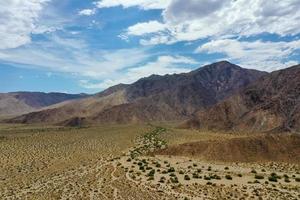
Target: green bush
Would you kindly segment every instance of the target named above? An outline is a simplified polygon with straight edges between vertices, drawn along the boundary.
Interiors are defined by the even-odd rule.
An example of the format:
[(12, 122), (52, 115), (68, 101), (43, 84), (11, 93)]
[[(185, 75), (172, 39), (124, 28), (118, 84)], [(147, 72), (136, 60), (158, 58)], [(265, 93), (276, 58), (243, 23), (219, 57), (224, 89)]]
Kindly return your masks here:
[(271, 182), (277, 182), (277, 177), (275, 176), (271, 176), (267, 179)]

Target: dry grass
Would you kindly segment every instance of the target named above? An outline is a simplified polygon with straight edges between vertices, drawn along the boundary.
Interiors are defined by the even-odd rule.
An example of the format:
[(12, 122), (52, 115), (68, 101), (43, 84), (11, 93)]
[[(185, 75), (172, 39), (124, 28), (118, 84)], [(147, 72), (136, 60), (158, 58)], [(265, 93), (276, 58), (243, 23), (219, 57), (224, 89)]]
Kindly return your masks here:
[[(196, 141), (225, 140), (237, 136), (231, 135), (221, 135), (214, 133), (202, 133), (195, 131), (176, 129), (173, 124), (158, 124), (168, 129), (158, 129), (153, 126), (145, 125), (108, 125), (86, 128), (68, 128), (49, 126), (33, 126), (0, 124), (0, 199), (121, 199), (143, 199), (147, 200), (164, 199), (242, 199), (257, 199), (261, 197), (265, 199), (292, 199), (299, 198), (300, 192), (299, 182), (295, 181), (295, 177), (299, 177), (299, 166), (288, 164), (284, 165), (275, 163), (261, 164), (210, 163), (202, 160), (172, 156), (156, 157), (147, 156), (156, 148), (165, 149), (165, 142), (170, 145)], [(282, 177), (277, 183), (264, 184), (270, 172), (275, 172)], [(253, 167), (260, 173), (264, 175), (264, 180), (259, 183), (254, 183), (256, 175), (250, 172)], [(214, 174), (220, 176), (221, 180), (215, 179), (205, 180), (203, 176), (210, 176)], [(228, 181), (225, 177), (228, 173), (234, 178)], [(289, 177), (290, 183), (285, 182), (284, 174)], [(198, 174), (201, 178), (196, 178), (195, 171), (201, 169)], [(141, 161), (145, 171), (139, 170)], [(185, 175), (189, 176), (191, 180), (184, 180)], [(132, 158), (133, 152), (137, 153), (137, 157)], [(176, 182), (175, 176), (179, 178)], [(166, 177), (162, 181), (161, 177)]]

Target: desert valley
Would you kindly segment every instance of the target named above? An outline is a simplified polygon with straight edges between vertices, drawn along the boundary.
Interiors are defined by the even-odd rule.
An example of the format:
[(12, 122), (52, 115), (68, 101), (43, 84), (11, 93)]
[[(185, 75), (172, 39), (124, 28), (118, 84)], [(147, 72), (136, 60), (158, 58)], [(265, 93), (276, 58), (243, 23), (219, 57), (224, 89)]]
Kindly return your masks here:
[(300, 65), (291, 66), (285, 69), (269, 72), (243, 68), (227, 61), (220, 61), (189, 72), (162, 76), (154, 75), (140, 79), (132, 84), (118, 84), (94, 95), (78, 94), (17, 92), (0, 94), (0, 199), (113, 199), (118, 200), (133, 199), (171, 199), (193, 200), (200, 199), (288, 199), (293, 200), (300, 199)]
[(0, 0), (0, 200), (300, 200), (300, 0)]

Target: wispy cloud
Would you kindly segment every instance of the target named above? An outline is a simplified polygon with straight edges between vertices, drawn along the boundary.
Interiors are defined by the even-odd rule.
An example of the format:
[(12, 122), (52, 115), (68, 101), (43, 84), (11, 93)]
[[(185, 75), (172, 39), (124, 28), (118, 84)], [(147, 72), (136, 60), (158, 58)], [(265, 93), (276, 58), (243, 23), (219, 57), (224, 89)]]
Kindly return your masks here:
[(101, 0), (96, 3), (96, 4), (98, 8), (107, 8), (112, 7), (121, 6), (125, 8), (131, 7), (135, 6), (145, 10), (152, 9), (163, 9), (167, 7), (170, 3), (173, 0)]
[(125, 83), (127, 84), (132, 83), (143, 77), (147, 77), (154, 74), (159, 75), (187, 72), (191, 69), (191, 66), (200, 65), (197, 61), (193, 59), (188, 57), (179, 56), (175, 56), (163, 55), (165, 56), (160, 56), (156, 58), (156, 60), (149, 62), (145, 64), (130, 68), (126, 69), (123, 71), (107, 78), (100, 82), (99, 81), (95, 81), (81, 80), (81, 86), (90, 89), (102, 89), (121, 83)]
[(45, 41), (29, 45), (19, 48), (4, 50), (0, 51), (0, 61), (23, 67), (29, 66), (32, 67), (43, 68), (46, 70), (50, 70), (60, 72), (65, 72), (79, 74), (77, 75), (93, 78), (102, 78), (108, 76), (109, 74), (121, 69), (134, 66), (145, 60), (149, 55), (142, 49), (137, 49), (133, 48), (129, 49), (105, 50), (100, 49), (93, 51), (91, 51), (85, 41), (79, 39), (65, 38), (55, 36), (51, 36), (48, 41)]
[(225, 55), (224, 59), (230, 60), (235, 63), (239, 64), (244, 67), (257, 69), (259, 70), (272, 71), (276, 70), (293, 65), (297, 64), (299, 62), (295, 60), (288, 59), (295, 51), (300, 49), (300, 40), (297, 40), (289, 42), (268, 42), (258, 41), (252, 42), (242, 41), (231, 39), (222, 39), (220, 40), (214, 40), (204, 44), (195, 50), (198, 53), (220, 53)]
[(96, 13), (96, 9), (85, 9), (81, 10), (77, 13), (80, 15), (88, 16), (93, 15)]
[(21, 0), (23, 1), (15, 0), (10, 0), (8, 1), (1, 1), (0, 4), (0, 49), (15, 48), (27, 44), (31, 42), (31, 33), (35, 31), (36, 27), (36, 22), (39, 18), (39, 14), (43, 9), (43, 7), (51, 0)]

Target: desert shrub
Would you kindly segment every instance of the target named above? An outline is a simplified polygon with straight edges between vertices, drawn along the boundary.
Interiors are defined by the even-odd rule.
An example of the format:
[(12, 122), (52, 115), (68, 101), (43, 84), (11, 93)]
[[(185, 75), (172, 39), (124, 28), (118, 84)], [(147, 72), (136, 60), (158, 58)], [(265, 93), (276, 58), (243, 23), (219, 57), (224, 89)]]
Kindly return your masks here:
[(224, 169), (227, 170), (229, 170), (229, 167), (226, 166)]
[(192, 176), (193, 178), (198, 179), (199, 177), (200, 176), (196, 173), (193, 173)]
[(190, 180), (190, 177), (187, 175), (185, 175), (184, 178), (184, 180)]
[(236, 176), (241, 177), (242, 177), (242, 174), (239, 174)]
[(204, 180), (210, 180), (212, 179), (208, 176), (204, 176)]
[(161, 164), (157, 163), (156, 166), (158, 168), (162, 167), (161, 166)]
[(289, 178), (285, 178), (284, 180), (287, 184), (288, 183), (290, 182)]
[(231, 175), (225, 175), (225, 178), (228, 180), (232, 180), (232, 179)]
[(195, 163), (192, 165), (195, 167), (197, 167), (197, 164)]
[(127, 162), (131, 162), (131, 158), (129, 158), (128, 157)]
[(150, 181), (155, 179), (153, 178), (155, 177), (151, 176), (146, 180)]
[(159, 181), (160, 183), (164, 183), (166, 179), (165, 177), (161, 177)]
[(264, 176), (262, 175), (256, 174), (255, 177), (255, 179), (264, 179)]
[(266, 172), (266, 170), (264, 169), (260, 170), (263, 172)]
[(181, 170), (180, 169), (179, 174), (184, 174), (184, 172), (185, 171)]
[(257, 173), (255, 169), (252, 169), (251, 172), (252, 173), (256, 174)]
[(168, 170), (169, 173), (174, 172), (175, 172), (175, 171), (174, 167), (170, 167)]
[(261, 183), (257, 180), (256, 180), (252, 183)]
[(173, 177), (177, 176), (173, 173), (172, 172), (169, 176)]
[(210, 177), (217, 180), (221, 180), (221, 177), (215, 174), (212, 176)]
[(153, 168), (147, 175), (147, 176), (151, 176), (149, 177), (154, 176), (155, 172), (155, 170)]
[(296, 183), (297, 182), (300, 182), (300, 178), (296, 177), (298, 178), (295, 178)]
[(271, 176), (267, 179), (271, 182), (277, 182), (277, 177), (275, 176)]
[(172, 183), (179, 183), (178, 178), (177, 177), (173, 177), (170, 179)]

